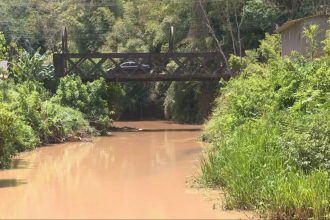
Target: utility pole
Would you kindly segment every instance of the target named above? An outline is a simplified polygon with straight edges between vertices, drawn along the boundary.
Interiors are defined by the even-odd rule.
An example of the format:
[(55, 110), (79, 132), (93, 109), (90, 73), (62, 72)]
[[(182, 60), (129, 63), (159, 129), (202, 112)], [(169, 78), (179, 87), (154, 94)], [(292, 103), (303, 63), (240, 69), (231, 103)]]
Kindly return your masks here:
[(67, 58), (65, 56), (68, 52), (68, 37), (67, 28), (65, 27), (62, 33), (62, 50), (63, 64), (64, 70), (63, 75), (67, 70)]

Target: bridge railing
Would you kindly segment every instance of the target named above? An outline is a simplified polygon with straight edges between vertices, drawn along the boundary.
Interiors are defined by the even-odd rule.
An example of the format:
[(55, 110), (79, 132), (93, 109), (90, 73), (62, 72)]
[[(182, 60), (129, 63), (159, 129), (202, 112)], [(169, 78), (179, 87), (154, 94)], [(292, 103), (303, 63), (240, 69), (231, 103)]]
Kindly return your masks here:
[(208, 52), (206, 53), (104, 53), (82, 54), (70, 53), (54, 54), (54, 61), (55, 71), (58, 76), (62, 76), (74, 74), (78, 75), (84, 80), (93, 80), (97, 78), (102, 77), (109, 81), (115, 81), (119, 82), (124, 81), (197, 81), (218, 80), (223, 77), (228, 77), (225, 70), (226, 68), (220, 54), (216, 52)]

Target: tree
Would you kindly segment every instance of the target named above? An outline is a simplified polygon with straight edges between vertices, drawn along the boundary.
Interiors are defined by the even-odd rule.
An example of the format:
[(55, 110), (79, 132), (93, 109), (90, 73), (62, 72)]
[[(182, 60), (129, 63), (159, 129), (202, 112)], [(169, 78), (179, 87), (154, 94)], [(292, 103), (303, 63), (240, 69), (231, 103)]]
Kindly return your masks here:
[(318, 47), (318, 43), (316, 37), (318, 33), (318, 29), (319, 29), (318, 25), (314, 24), (313, 24), (306, 28), (304, 28), (304, 37), (305, 37), (308, 44), (308, 52), (310, 57), (313, 58), (316, 56), (317, 51)]
[(78, 22), (81, 24), (78, 29), (75, 33), (74, 38), (76, 42), (78, 51), (82, 53), (91, 52), (95, 52), (99, 50), (104, 43), (106, 37), (110, 32), (114, 24), (115, 19), (113, 14), (109, 8), (105, 7), (99, 7), (92, 10), (85, 10), (78, 18)]
[(222, 44), (218, 39), (214, 29), (213, 28), (211, 24), (210, 20), (206, 11), (203, 5), (203, 4), (202, 0), (199, 0), (199, 4), (201, 9), (202, 9), (204, 19), (205, 19), (206, 26), (208, 27), (210, 32), (211, 32), (212, 36), (216, 43), (217, 47), (223, 58), (227, 66), (228, 66), (228, 61), (226, 56), (222, 47)]

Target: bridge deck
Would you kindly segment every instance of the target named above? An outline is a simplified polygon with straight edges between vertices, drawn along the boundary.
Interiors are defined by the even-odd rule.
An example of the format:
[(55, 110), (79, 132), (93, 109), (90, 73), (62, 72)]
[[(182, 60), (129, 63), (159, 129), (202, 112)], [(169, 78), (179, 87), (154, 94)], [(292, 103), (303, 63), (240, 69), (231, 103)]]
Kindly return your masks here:
[[(150, 82), (155, 81), (218, 81), (222, 78), (226, 78), (226, 76), (213, 75), (207, 74), (196, 74), (191, 76), (183, 75), (179, 75), (159, 74), (155, 74), (151, 75), (147, 74), (128, 74), (119, 73), (115, 74), (110, 74), (102, 76), (106, 81), (113, 82), (119, 82), (140, 81)], [(83, 77), (81, 78), (85, 81), (91, 81), (95, 80), (96, 77), (91, 76), (89, 77)]]
[[(219, 53), (215, 52), (209, 52), (207, 53), (105, 53), (83, 54), (66, 53), (64, 54), (54, 54), (54, 64), (56, 74), (60, 77), (73, 74), (79, 75), (83, 80), (90, 81), (102, 77), (111, 82), (140, 81), (216, 81), (223, 77), (227, 77), (225, 70), (225, 66)], [(132, 62), (136, 64), (133, 70), (123, 66), (126, 62)]]

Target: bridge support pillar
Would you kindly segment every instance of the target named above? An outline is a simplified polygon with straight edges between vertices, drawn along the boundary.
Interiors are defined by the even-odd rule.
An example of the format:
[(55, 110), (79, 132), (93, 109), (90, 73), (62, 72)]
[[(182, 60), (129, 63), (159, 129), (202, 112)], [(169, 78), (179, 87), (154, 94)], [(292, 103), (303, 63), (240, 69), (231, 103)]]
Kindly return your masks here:
[(65, 59), (63, 55), (64, 54), (54, 54), (53, 57), (53, 62), (55, 70), (55, 76), (59, 77), (63, 77), (65, 75), (66, 63)]
[(67, 29), (65, 26), (62, 33), (62, 50), (61, 54), (54, 54), (53, 57), (53, 62), (55, 70), (55, 75), (59, 77), (63, 77), (65, 74), (67, 70), (67, 62), (66, 55), (68, 52), (68, 36)]

